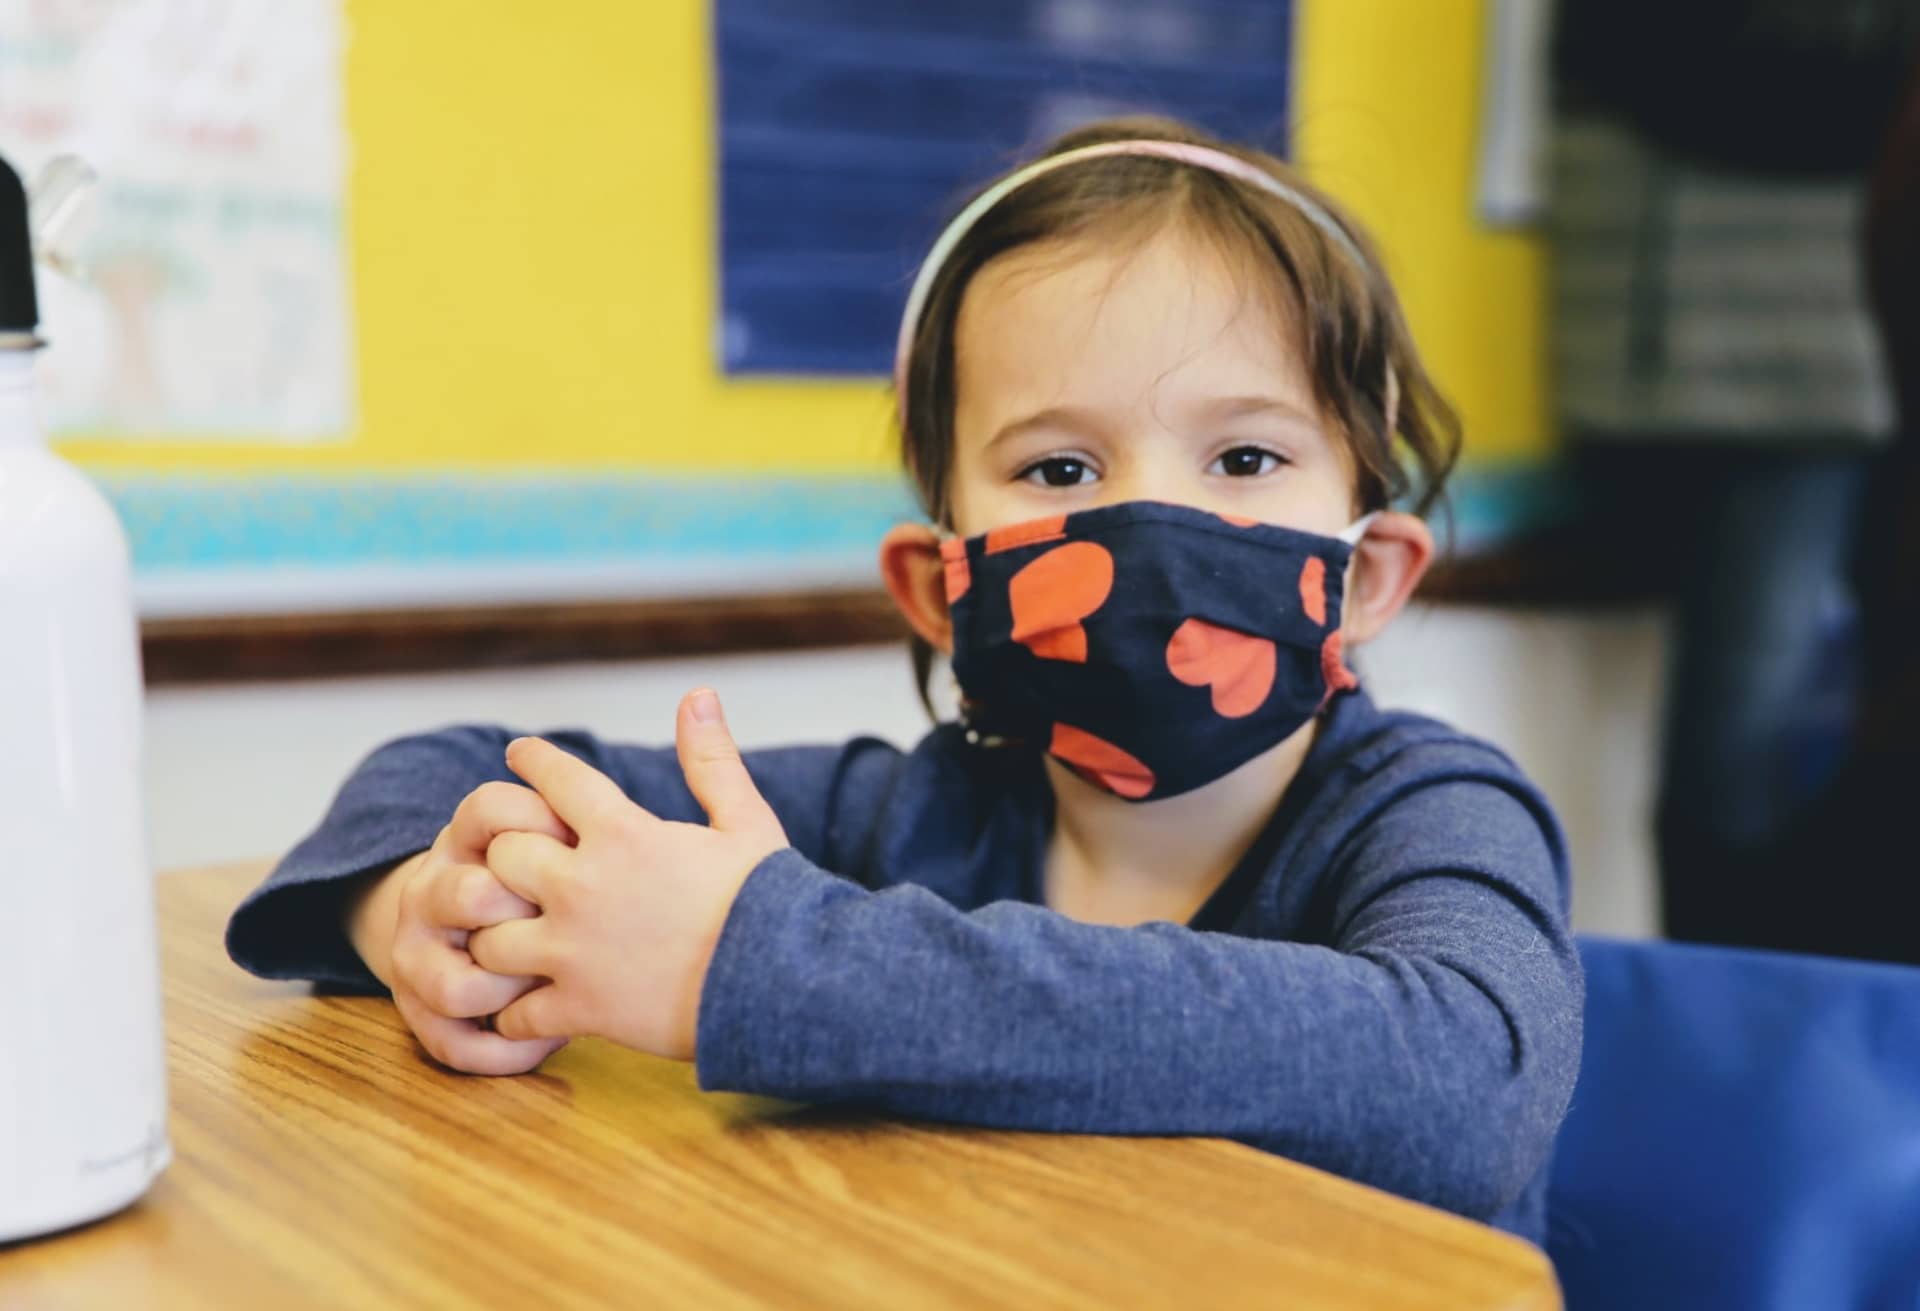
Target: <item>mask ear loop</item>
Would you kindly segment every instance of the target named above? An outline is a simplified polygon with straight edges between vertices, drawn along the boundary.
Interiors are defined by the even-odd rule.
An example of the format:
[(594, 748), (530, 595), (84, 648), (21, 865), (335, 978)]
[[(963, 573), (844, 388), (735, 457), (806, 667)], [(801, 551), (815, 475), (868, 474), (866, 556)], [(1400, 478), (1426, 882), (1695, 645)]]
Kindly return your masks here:
[(1355, 547), (1364, 537), (1370, 525), (1384, 511), (1372, 511), (1360, 517), (1337, 535), (1338, 540)]

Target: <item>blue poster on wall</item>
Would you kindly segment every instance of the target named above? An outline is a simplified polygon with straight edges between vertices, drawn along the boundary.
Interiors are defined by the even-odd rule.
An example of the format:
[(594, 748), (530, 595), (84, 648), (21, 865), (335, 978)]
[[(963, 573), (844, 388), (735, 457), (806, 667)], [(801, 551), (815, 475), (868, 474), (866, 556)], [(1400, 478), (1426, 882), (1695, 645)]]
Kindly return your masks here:
[(882, 374), (890, 368), (893, 333), (917, 259), (968, 191), (1059, 132), (1096, 117), (1153, 111), (1175, 115), (1235, 139), (1283, 152), (1290, 77), (1292, 0), (714, 0), (716, 60), (719, 90), (722, 364), (729, 373)]

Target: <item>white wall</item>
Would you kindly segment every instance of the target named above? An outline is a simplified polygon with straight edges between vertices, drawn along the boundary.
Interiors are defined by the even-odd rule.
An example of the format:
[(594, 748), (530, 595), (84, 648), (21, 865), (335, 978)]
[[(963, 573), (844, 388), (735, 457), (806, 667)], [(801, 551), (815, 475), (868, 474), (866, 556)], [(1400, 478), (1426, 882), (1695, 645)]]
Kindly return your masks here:
[(1355, 657), (1365, 683), (1379, 702), (1430, 714), (1503, 746), (1551, 799), (1567, 832), (1573, 865), (1575, 926), (1586, 931), (1653, 937), (1658, 924), (1652, 825), (1666, 624), (1656, 611), (1522, 612), (1452, 607), (1411, 609), (1377, 642)]
[(153, 861), (160, 868), (280, 853), (315, 824), (340, 782), (361, 757), (388, 738), (454, 723), (485, 722), (534, 732), (579, 726), (614, 740), (671, 744), (678, 700), (691, 687), (707, 683), (720, 691), (730, 724), (743, 747), (812, 741), (838, 741), (865, 731), (911, 743), (927, 726), (904, 650), (890, 645), (772, 655), (565, 665), (491, 671), (156, 689), (147, 694), (148, 805)]
[[(926, 729), (904, 650), (890, 645), (801, 653), (559, 666), (456, 674), (157, 689), (147, 697), (148, 820), (154, 864), (161, 869), (278, 854), (314, 825), (342, 778), (369, 749), (400, 734), (458, 722), (494, 722), (529, 731), (581, 726), (616, 740), (669, 743), (679, 696), (698, 683), (717, 687), (742, 746), (840, 740), (864, 731), (909, 744)], [(1575, 920), (1585, 930), (1651, 934), (1655, 922), (1648, 826), (1662, 628), (1653, 615), (1525, 614), (1437, 606), (1410, 612), (1357, 661), (1377, 699), (1436, 715), (1505, 746), (1554, 800), (1570, 835), (1576, 873)]]

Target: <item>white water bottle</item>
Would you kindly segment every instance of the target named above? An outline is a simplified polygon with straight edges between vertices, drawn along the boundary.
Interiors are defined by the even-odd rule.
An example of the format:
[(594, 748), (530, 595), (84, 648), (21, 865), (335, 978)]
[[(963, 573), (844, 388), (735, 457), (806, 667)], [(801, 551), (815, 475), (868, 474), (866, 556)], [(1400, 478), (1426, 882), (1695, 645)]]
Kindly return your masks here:
[(141, 794), (142, 684), (127, 539), (110, 505), (88, 478), (49, 450), (39, 425), (32, 371), (38, 325), (27, 203), (19, 177), (0, 159), (0, 992), (8, 1012), (0, 1025), (0, 1242), (53, 1232), (113, 1212), (143, 1195), (170, 1158), (156, 923)]

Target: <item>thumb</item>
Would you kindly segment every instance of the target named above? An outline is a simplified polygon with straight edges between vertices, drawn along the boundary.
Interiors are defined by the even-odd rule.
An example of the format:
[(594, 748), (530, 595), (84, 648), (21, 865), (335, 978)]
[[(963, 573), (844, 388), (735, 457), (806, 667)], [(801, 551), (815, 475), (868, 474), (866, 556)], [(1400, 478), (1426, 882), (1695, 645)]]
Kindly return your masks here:
[(715, 829), (768, 836), (784, 846), (786, 841), (782, 825), (759, 792), (748, 773), (724, 719), (716, 693), (703, 687), (688, 694), (681, 703), (676, 732), (677, 753), (688, 785)]

